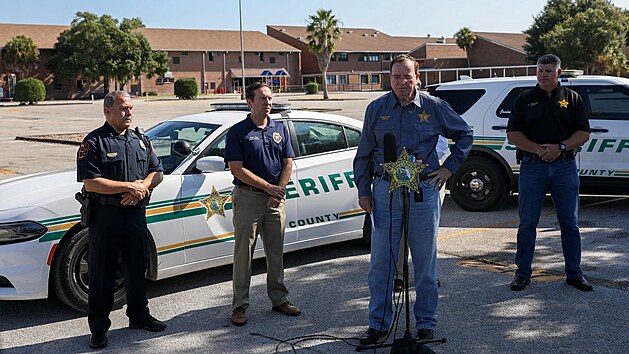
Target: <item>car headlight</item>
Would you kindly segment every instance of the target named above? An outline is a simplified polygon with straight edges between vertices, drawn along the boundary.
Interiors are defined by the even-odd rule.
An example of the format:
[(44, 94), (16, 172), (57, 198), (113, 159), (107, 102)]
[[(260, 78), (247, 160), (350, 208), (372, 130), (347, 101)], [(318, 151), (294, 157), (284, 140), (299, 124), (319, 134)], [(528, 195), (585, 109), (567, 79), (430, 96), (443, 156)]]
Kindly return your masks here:
[(0, 223), (0, 244), (8, 244), (28, 241), (36, 239), (45, 234), (48, 230), (46, 227), (34, 221), (18, 221), (20, 222)]

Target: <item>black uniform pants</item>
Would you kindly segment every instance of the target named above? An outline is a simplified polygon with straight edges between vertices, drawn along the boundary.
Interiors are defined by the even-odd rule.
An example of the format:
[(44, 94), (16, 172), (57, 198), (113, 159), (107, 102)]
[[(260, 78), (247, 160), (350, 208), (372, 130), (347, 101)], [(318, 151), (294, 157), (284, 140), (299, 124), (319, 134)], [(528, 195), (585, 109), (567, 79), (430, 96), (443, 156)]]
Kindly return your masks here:
[(126, 313), (129, 318), (135, 320), (144, 320), (149, 316), (148, 303), (145, 291), (145, 281), (147, 234), (145, 208), (126, 206), (98, 205), (89, 226), (89, 253), (88, 258), (89, 266), (88, 270), (89, 280), (88, 320), (91, 333), (105, 333), (111, 325), (109, 315), (112, 309), (118, 257), (122, 255), (124, 275), (124, 282), (127, 300), (127, 308)]

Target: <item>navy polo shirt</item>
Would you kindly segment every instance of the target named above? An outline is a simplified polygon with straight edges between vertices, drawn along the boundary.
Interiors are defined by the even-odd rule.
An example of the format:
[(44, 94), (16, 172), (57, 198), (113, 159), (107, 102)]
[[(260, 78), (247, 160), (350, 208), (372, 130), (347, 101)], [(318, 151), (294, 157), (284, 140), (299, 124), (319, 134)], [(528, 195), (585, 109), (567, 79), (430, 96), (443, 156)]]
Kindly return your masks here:
[(85, 179), (92, 179), (100, 177), (112, 180), (130, 182), (143, 179), (150, 173), (163, 171), (162, 165), (147, 137), (143, 139), (132, 130), (127, 128), (125, 135), (118, 134), (106, 121), (103, 126), (89, 133), (84, 139), (77, 153), (77, 179), (80, 183)]
[[(230, 161), (242, 161), (244, 167), (257, 176), (274, 185), (278, 185), (282, 169), (282, 160), (286, 158), (292, 158), (295, 156), (290, 139), (288, 129), (281, 123), (268, 118), (268, 123), (266, 127), (262, 129), (256, 126), (249, 115), (243, 120), (231, 127), (227, 134), (226, 141), (225, 155), (224, 159), (227, 164)], [(233, 183), (236, 185), (246, 185), (235, 177)]]

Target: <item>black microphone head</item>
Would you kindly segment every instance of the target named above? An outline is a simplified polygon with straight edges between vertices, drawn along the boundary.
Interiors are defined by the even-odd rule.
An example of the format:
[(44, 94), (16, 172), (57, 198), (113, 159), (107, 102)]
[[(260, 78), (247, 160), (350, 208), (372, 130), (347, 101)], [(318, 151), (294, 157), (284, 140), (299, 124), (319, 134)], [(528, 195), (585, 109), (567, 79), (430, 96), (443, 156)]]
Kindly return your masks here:
[(383, 142), (384, 156), (384, 163), (392, 162), (396, 161), (397, 157), (397, 150), (396, 135), (391, 132), (387, 132), (384, 136)]

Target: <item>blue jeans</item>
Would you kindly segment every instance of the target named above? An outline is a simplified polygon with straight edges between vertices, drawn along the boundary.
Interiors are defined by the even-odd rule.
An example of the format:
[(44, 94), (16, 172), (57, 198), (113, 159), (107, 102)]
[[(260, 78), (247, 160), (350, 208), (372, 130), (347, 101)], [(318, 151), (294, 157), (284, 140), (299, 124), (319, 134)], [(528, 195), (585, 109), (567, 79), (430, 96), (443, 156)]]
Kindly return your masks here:
[[(392, 323), (393, 312), (392, 301), (393, 283), (400, 242), (403, 242), (401, 231), (403, 219), (402, 211), (403, 203), (401, 195), (402, 188), (393, 191), (392, 207), (390, 212), (389, 182), (376, 178), (373, 185), (374, 205), (373, 219), (374, 223), (371, 244), (371, 263), (368, 278), (370, 292), (369, 313), (369, 327), (382, 331), (388, 330)], [(423, 181), (420, 185), (423, 193), (423, 202), (415, 202), (412, 190), (409, 197), (408, 241), (413, 261), (416, 299), (413, 309), (416, 321), (416, 328), (434, 329), (436, 325), (436, 309), (438, 304), (436, 238), (440, 214), (440, 193)]]
[(520, 167), (519, 186), (519, 216), (520, 220), (517, 237), (517, 250), (515, 261), (518, 268), (515, 274), (530, 278), (532, 271), (531, 267), (535, 249), (536, 231), (539, 221), (546, 193), (550, 190), (561, 232), (561, 238), (567, 278), (581, 277), (582, 273), (580, 266), (581, 250), (581, 243), (578, 225), (579, 190), (579, 179), (575, 160), (560, 160), (553, 162), (546, 162), (528, 157), (524, 157)]

